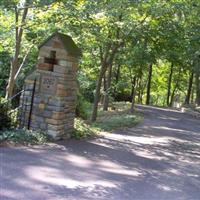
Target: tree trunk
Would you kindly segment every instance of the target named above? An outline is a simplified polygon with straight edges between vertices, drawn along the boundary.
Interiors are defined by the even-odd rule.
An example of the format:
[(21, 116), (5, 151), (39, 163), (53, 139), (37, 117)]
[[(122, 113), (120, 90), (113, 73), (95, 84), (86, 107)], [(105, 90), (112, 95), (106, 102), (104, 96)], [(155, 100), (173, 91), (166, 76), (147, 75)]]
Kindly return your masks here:
[(105, 78), (106, 71), (103, 77), (103, 93), (104, 94), (100, 95), (100, 103), (103, 105), (105, 93), (106, 93), (106, 76)]
[(172, 92), (171, 97), (171, 98), (169, 106), (172, 107), (173, 105), (174, 100), (175, 92), (177, 88), (175, 87)]
[(147, 86), (147, 92), (146, 105), (149, 105), (150, 103), (150, 97), (151, 87), (152, 73), (152, 66), (154, 65), (150, 64), (149, 69), (148, 81)]
[(105, 94), (104, 99), (103, 106), (103, 110), (106, 111), (108, 110), (109, 100), (109, 96), (111, 84), (112, 76), (112, 64), (110, 64), (108, 68), (107, 81)]
[[(118, 43), (114, 42), (108, 44), (107, 49), (105, 53), (103, 53), (103, 50), (101, 46), (100, 49), (100, 53), (101, 67), (99, 77), (97, 82), (95, 94), (94, 101), (93, 109), (91, 119), (92, 122), (96, 121), (98, 109), (98, 104), (100, 96), (100, 92), (102, 81), (102, 79), (106, 71), (108, 66), (113, 64), (113, 62), (115, 55), (117, 52), (119, 47), (123, 45), (123, 42)], [(120, 37), (119, 34), (120, 29), (118, 27), (116, 33), (116, 38), (118, 39)], [(120, 21), (122, 16), (120, 13), (119, 20)], [(108, 36), (110, 39), (110, 34)]]
[(196, 103), (199, 107), (200, 103), (200, 74), (198, 73), (196, 73)]
[(193, 85), (191, 93), (191, 102), (193, 105), (194, 101), (194, 96), (195, 90), (194, 89), (194, 85)]
[(189, 78), (188, 87), (187, 94), (185, 100), (185, 104), (188, 104), (186, 105), (190, 104), (190, 99), (192, 90), (193, 80), (194, 73), (192, 71)]
[(116, 99), (117, 93), (117, 85), (119, 81), (120, 75), (120, 64), (117, 64), (117, 69), (115, 77), (115, 81), (114, 94), (115, 99)]
[(92, 122), (96, 121), (98, 109), (98, 104), (100, 97), (100, 92), (103, 76), (104, 76), (107, 69), (109, 65), (112, 65), (114, 58), (115, 55), (117, 51), (120, 46), (121, 45), (114, 45), (110, 54), (109, 53), (109, 47), (106, 53), (105, 54), (104, 59), (102, 55), (101, 57), (101, 67), (98, 80), (97, 81), (96, 89), (95, 93), (93, 109), (91, 119)]
[[(11, 97), (13, 94), (14, 87), (16, 78), (16, 73), (18, 73), (18, 70), (19, 66), (18, 66), (20, 50), (21, 48), (21, 44), (23, 32), (23, 28), (27, 15), (28, 11), (28, 7), (25, 7), (23, 13), (21, 21), (20, 27), (18, 27), (19, 21), (18, 22), (19, 16), (19, 12), (16, 7), (15, 10), (15, 27), (16, 25), (15, 32), (15, 44), (14, 55), (13, 59), (11, 63), (10, 74), (7, 87), (6, 90), (6, 97), (7, 99)], [(27, 4), (25, 1), (25, 5)]]
[(167, 98), (167, 106), (171, 105), (170, 104), (171, 89), (171, 85), (173, 73), (173, 62), (171, 65), (169, 77), (168, 84)]
[(143, 94), (142, 80), (142, 75), (138, 78), (137, 82), (139, 83), (137, 83), (138, 87), (138, 99), (137, 103), (140, 104), (142, 104)]
[(98, 108), (98, 104), (100, 97), (100, 91), (103, 77), (107, 68), (106, 65), (102, 65), (100, 70), (99, 77), (97, 81), (96, 89), (94, 99), (93, 109), (91, 119), (92, 122), (96, 121)]
[(136, 88), (136, 77), (134, 77), (132, 82), (132, 86), (131, 99), (132, 99), (130, 111), (132, 114), (134, 111), (135, 100)]
[(181, 68), (178, 73), (178, 76), (176, 81), (175, 86), (172, 92), (170, 103), (170, 107), (172, 107), (174, 101), (175, 93), (178, 87), (179, 87), (179, 83), (181, 74)]

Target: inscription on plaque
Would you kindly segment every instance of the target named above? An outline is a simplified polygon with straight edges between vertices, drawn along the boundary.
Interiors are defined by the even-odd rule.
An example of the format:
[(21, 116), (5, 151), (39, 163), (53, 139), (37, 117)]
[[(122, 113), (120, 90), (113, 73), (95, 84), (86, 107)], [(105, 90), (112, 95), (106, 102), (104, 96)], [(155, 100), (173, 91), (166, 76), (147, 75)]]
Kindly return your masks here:
[(57, 79), (55, 77), (51, 76), (42, 76), (41, 79), (41, 85), (40, 90), (42, 93), (51, 94), (55, 94), (56, 90), (57, 83)]

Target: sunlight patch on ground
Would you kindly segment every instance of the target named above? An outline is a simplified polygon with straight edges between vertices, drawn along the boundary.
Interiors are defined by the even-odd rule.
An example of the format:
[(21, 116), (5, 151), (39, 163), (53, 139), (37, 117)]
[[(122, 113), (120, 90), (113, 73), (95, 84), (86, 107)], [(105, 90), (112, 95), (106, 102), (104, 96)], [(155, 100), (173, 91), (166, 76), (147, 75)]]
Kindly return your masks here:
[(132, 169), (124, 168), (124, 166), (115, 163), (110, 161), (105, 161), (101, 160), (103, 161), (99, 161), (97, 165), (99, 167), (97, 168), (103, 171), (108, 172), (109, 172), (122, 175), (133, 176), (140, 176), (143, 174), (137, 170), (136, 171), (133, 167)]
[(167, 117), (160, 116), (162, 117), (158, 117), (161, 119), (166, 120), (179, 121), (180, 119), (179, 118), (175, 118), (166, 116)]
[(168, 159), (164, 156), (156, 155), (157, 154), (152, 151), (144, 149), (140, 150), (136, 149), (138, 150), (132, 150), (132, 153), (133, 151), (135, 155), (146, 158), (156, 160), (166, 160)]
[(104, 139), (100, 139), (97, 141), (93, 141), (89, 143), (95, 144), (99, 146), (106, 147), (106, 148), (115, 149), (113, 146), (105, 143), (102, 143), (106, 141)]
[(175, 175), (178, 175), (179, 176), (183, 174), (178, 170), (176, 169), (167, 169), (167, 172), (171, 173)]
[(168, 186), (162, 185), (158, 185), (157, 187), (162, 190), (167, 191), (171, 191), (172, 189)]
[(68, 154), (65, 158), (65, 160), (66, 160), (72, 163), (76, 166), (81, 167), (91, 167), (92, 165), (92, 161), (91, 161), (88, 159), (82, 156), (80, 156), (72, 154)]
[[(46, 167), (36, 167), (32, 166), (34, 167), (28, 167), (25, 169), (25, 173), (27, 177), (38, 182), (43, 183), (60, 186), (64, 186), (68, 188), (87, 187), (91, 187), (95, 185), (106, 187), (111, 187), (109, 188), (117, 187), (117, 185), (113, 182), (105, 180), (101, 180), (100, 177), (92, 177), (91, 176), (91, 180), (88, 180), (89, 178), (86, 173), (87, 179), (87, 180), (84, 179), (78, 180), (72, 179), (67, 176), (59, 173), (61, 172), (57, 169)], [(78, 175), (78, 170), (77, 173)]]
[(134, 142), (142, 144), (147, 144), (152, 145), (150, 144), (154, 145), (156, 144), (163, 145), (168, 145), (169, 141), (169, 137), (151, 137), (153, 136), (149, 137), (135, 136), (124, 135), (112, 133), (106, 132), (101, 132), (101, 135), (105, 136), (105, 138), (111, 139), (117, 141), (129, 141), (134, 143)]
[(5, 196), (7, 200), (12, 199), (10, 200), (15, 199), (17, 198), (18, 199), (23, 199), (23, 195), (22, 194), (17, 192), (18, 191), (13, 192), (13, 190), (9, 190), (8, 188), (2, 189), (4, 188), (0, 187), (0, 194), (1, 192), (0, 196), (0, 200), (3, 200)]
[(173, 131), (185, 133), (194, 134), (196, 133), (194, 132), (181, 129), (176, 129), (163, 126), (151, 126), (151, 128), (156, 129), (168, 130)]
[(151, 108), (155, 110), (163, 111), (167, 111), (168, 113), (168, 111), (176, 113), (182, 113), (182, 111), (172, 109), (168, 108), (165, 108), (152, 106), (147, 105), (149, 106), (145, 105), (142, 105), (142, 107), (147, 108)]

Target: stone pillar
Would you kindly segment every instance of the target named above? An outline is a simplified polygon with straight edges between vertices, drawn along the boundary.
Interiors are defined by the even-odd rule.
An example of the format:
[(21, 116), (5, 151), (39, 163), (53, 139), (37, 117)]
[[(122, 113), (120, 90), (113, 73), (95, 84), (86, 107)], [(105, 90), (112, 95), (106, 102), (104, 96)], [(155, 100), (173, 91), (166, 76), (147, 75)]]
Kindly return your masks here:
[[(51, 136), (55, 139), (64, 139), (69, 138), (74, 126), (75, 111), (76, 89), (77, 88), (76, 81), (76, 74), (78, 66), (78, 57), (72, 55), (64, 49), (62, 43), (59, 39), (55, 37), (48, 42), (48, 46), (45, 45), (41, 47), (39, 52), (38, 63), (35, 71), (25, 79), (25, 88), (32, 88), (35, 78), (36, 80), (36, 85), (33, 106), (30, 126), (32, 130), (39, 130), (47, 132)], [(27, 122), (27, 118), (29, 114), (30, 108), (26, 109), (25, 113), (25, 105), (23, 105), (23, 100), (26, 99), (26, 103), (30, 104), (31, 100), (31, 92), (27, 90), (21, 98), (22, 110)], [(48, 62), (49, 59), (51, 62), (51, 52), (55, 52), (55, 61), (53, 64)]]

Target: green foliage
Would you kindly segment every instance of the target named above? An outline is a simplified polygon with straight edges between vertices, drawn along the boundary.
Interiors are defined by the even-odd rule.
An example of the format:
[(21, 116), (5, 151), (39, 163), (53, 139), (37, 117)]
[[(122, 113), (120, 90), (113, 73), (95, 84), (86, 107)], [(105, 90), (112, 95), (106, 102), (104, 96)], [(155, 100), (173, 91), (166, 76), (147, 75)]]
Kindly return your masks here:
[(1, 97), (0, 98), (0, 130), (7, 129), (11, 127), (11, 117), (10, 113), (11, 107), (10, 103), (5, 99)]
[[(0, 48), (0, 95), (4, 96), (9, 74), (10, 60), (14, 56), (15, 38), (15, 28), (20, 26), (25, 1), (29, 6), (27, 19), (23, 25), (23, 34), (19, 57), (19, 66), (28, 52), (27, 58), (16, 81), (15, 88), (15, 92), (21, 90), (26, 76), (32, 71), (36, 64), (38, 51), (36, 47), (46, 38), (56, 30), (71, 35), (81, 49), (83, 53), (78, 74), (79, 89), (81, 93), (77, 99), (77, 115), (86, 120), (90, 114), (89, 110), (90, 105), (86, 101), (93, 102), (95, 88), (103, 58), (109, 58), (113, 47), (117, 44), (122, 43), (115, 55), (113, 61), (112, 81), (110, 91), (111, 96), (117, 100), (124, 99), (129, 100), (131, 93), (133, 77), (137, 76), (136, 98), (136, 102), (143, 103), (146, 97), (146, 88), (148, 77), (148, 68), (149, 64), (153, 64), (153, 72), (151, 88), (151, 103), (157, 105), (166, 105), (167, 90), (171, 63), (173, 62), (174, 68), (171, 86), (171, 97), (174, 90), (174, 96), (179, 96), (179, 101), (184, 101), (188, 86), (188, 80), (190, 72), (195, 72), (198, 76), (200, 59), (199, 60), (200, 39), (199, 35), (200, 29), (200, 5), (199, 0), (187, 1), (148, 1), (112, 0), (108, 1), (104, 0), (100, 1), (80, 0), (76, 1), (70, 0), (54, 1), (56, 0), (42, 0), (27, 1), (11, 0), (12, 1), (2, 0), (0, 3), (0, 37), (1, 41)], [(19, 15), (19, 23), (15, 22), (16, 16), (15, 7)], [(197, 87), (193, 86), (192, 90), (194, 94)], [(119, 76), (117, 76), (118, 67), (120, 69)]]
[(108, 118), (106, 118), (106, 117), (92, 124), (92, 127), (96, 128), (101, 131), (111, 131), (117, 129), (121, 129), (129, 127), (132, 127), (138, 124), (142, 119), (142, 117), (136, 115), (132, 115), (127, 113), (122, 113), (124, 114), (118, 114), (111, 116)]
[(93, 136), (97, 134), (102, 131), (112, 131), (118, 129), (122, 129), (135, 126), (136, 125), (143, 120), (143, 117), (138, 114), (139, 113), (133, 114), (129, 114), (130, 103), (122, 102), (116, 102), (118, 103), (114, 103), (115, 110), (103, 111), (101, 107), (100, 106), (98, 111), (99, 113), (98, 117), (97, 122), (93, 123), (91, 123), (86, 120), (85, 120), (78, 118), (75, 119), (75, 126), (74, 124), (75, 129), (72, 136), (73, 137), (77, 139), (86, 138)]
[[(3, 50), (2, 52), (0, 47), (0, 96), (4, 96), (5, 94), (5, 90), (7, 82), (7, 81), (9, 74), (10, 57), (9, 53), (4, 51)], [(1, 43), (0, 45), (1, 47)]]
[(87, 122), (79, 118), (77, 118), (75, 119), (75, 123), (74, 125), (75, 129), (72, 135), (72, 137), (78, 139), (87, 138), (95, 135), (96, 133), (97, 135), (97, 131), (96, 129), (91, 127), (90, 124), (86, 123)]
[(81, 118), (84, 119), (88, 119), (90, 115), (91, 109), (91, 103), (90, 103), (86, 100), (85, 99), (80, 93), (77, 94), (76, 105), (76, 116)]
[(0, 142), (12, 142), (16, 144), (21, 144), (25, 145), (34, 144), (41, 144), (46, 143), (49, 139), (49, 137), (44, 133), (33, 131), (25, 130), (26, 129), (22, 130), (17, 130), (9, 131), (5, 131), (0, 134)]

